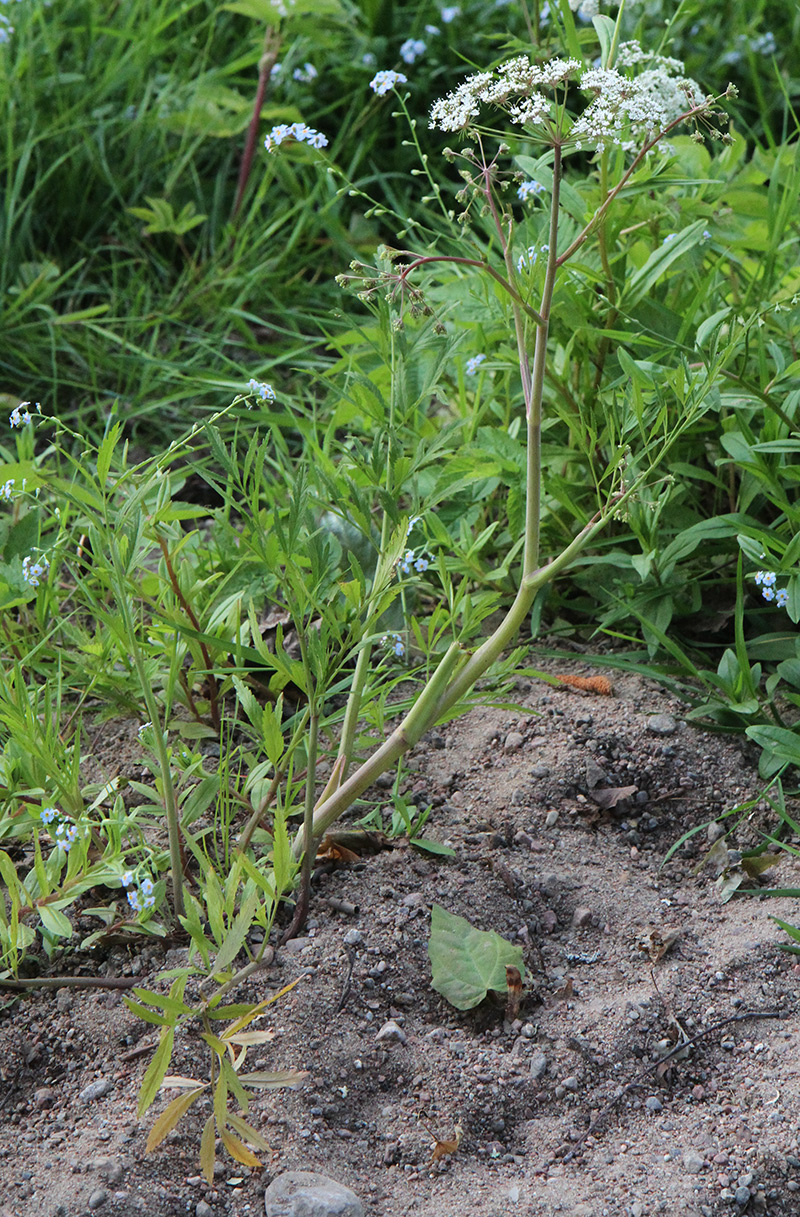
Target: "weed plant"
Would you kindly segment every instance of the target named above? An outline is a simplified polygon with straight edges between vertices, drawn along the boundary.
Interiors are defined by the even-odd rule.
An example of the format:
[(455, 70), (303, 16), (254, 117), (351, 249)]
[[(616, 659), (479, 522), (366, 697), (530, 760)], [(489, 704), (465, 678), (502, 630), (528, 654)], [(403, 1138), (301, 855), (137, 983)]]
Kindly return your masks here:
[[(609, 635), (639, 623), (653, 662), (665, 654), (706, 693), (697, 711), (749, 731), (765, 749), (765, 773), (795, 762), (797, 734), (775, 707), (800, 701), (796, 634), (785, 623), (798, 621), (796, 477), (783, 460), (797, 445), (796, 145), (727, 131), (718, 106), (668, 53), (626, 39), (634, 9), (582, 23), (566, 2), (522, 11), (539, 43), (510, 41), (496, 68), (453, 80), (450, 35), (428, 62), (413, 49), (365, 67), (352, 48), (383, 46), (397, 13), (365, 3), (346, 33), (341, 5), (297, 9), (285, 25), (268, 3), (137, 7), (158, 49), (182, 42), (168, 73), (151, 81), (127, 5), (103, 26), (91, 6), (68, 2), (56, 29), (20, 0), (9, 88), (14, 122), (7, 159), (4, 374), (17, 386), (36, 375), (45, 408), (8, 394), (9, 432), (2, 444), (0, 770), (0, 945), (6, 978), (74, 943), (90, 950), (113, 934), (164, 935), (180, 926), (190, 942), (190, 965), (169, 976), (170, 992), (138, 990), (130, 1006), (162, 1030), (140, 1097), (143, 1112), (166, 1081), (182, 1090), (153, 1128), (153, 1147), (196, 1102), (213, 1101), (200, 1148), (204, 1172), (213, 1171), (213, 1136), (248, 1165), (264, 1145), (247, 1121), (247, 1088), (295, 1083), (297, 1076), (241, 1074), (255, 1011), (223, 1003), (268, 957), (282, 901), (295, 901), (285, 937), (304, 922), (316, 845), (341, 816), (384, 815), (368, 794), (379, 774), (397, 771), (389, 821), (423, 848), (442, 849), (401, 797), (402, 758), (425, 731), (481, 698), (504, 698), (520, 629), (575, 628), (575, 612), (555, 581), (570, 570), (570, 600)], [(97, 718), (120, 711), (138, 717), (143, 776), (86, 783), (81, 761)], [(718, 598), (733, 639), (715, 673), (675, 638), (675, 621)], [(81, 76), (82, 97), (55, 113), (31, 67), (42, 42)], [(199, 1021), (211, 1057), (207, 1081), (168, 1074), (177, 1032)], [(271, 125), (263, 162), (245, 157), (252, 109), (241, 74), (265, 86), (255, 113)], [(331, 57), (345, 36), (351, 60), (314, 90), (306, 46)], [(457, 147), (435, 168), (420, 123), (445, 72), (430, 124)], [(350, 263), (351, 295), (335, 319), (326, 273)], [(50, 238), (44, 221), (55, 201), (76, 207), (74, 229)], [(285, 99), (266, 93), (285, 45)], [(340, 86), (361, 72), (360, 109)], [(424, 40), (418, 6), (403, 34)], [(758, 652), (779, 666), (763, 685)], [(115, 207), (103, 207), (101, 181), (114, 188)], [(179, 429), (189, 402), (197, 421)]]

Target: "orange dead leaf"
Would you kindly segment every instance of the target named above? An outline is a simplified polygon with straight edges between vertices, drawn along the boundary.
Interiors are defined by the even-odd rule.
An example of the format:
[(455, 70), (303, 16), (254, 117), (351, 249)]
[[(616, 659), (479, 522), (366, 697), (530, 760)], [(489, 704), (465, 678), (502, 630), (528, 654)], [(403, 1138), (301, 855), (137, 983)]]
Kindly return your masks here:
[(434, 1138), (435, 1143), (430, 1162), (431, 1165), (443, 1158), (456, 1153), (459, 1147), (463, 1131), (461, 1126), (457, 1124), (454, 1129), (454, 1138), (451, 1140), (439, 1140), (429, 1128), (430, 1135)]
[(586, 677), (567, 675), (556, 675), (555, 679), (560, 683), (579, 690), (606, 696), (613, 695), (613, 687), (611, 682), (606, 676), (596, 676)]
[(507, 991), (506, 1018), (508, 1022), (513, 1022), (518, 1016), (523, 988), (521, 974), (518, 968), (506, 964), (505, 971), (506, 975)]

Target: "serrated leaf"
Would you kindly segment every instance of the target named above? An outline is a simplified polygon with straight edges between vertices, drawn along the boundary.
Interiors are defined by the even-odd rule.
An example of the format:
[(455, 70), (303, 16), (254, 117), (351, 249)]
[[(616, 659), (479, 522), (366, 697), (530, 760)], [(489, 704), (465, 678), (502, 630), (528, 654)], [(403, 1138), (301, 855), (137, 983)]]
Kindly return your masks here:
[(235, 1136), (224, 1127), (220, 1131), (220, 1136), (223, 1144), (233, 1158), (244, 1165), (252, 1167), (259, 1167), (262, 1165), (260, 1161), (253, 1152), (248, 1149), (240, 1139)]
[(239, 1075), (239, 1081), (248, 1086), (258, 1089), (292, 1088), (303, 1084), (309, 1076), (309, 1072), (290, 1069), (278, 1071), (255, 1071)]
[(132, 1012), (144, 1021), (153, 1024), (163, 1026), (171, 1025), (168, 1019), (151, 1011), (145, 1006), (140, 1003), (135, 1001), (127, 995), (123, 994), (123, 999), (125, 1003)]
[(489, 990), (506, 991), (506, 967), (517, 967), (524, 978), (523, 948), (511, 944), (494, 931), (482, 931), (475, 928), (464, 918), (451, 914), (435, 903), (432, 908), (429, 950), (433, 974), (433, 988), (458, 1009), (464, 1010), (472, 1008), (485, 998)]
[(212, 977), (225, 970), (234, 960), (239, 953), (252, 924), (258, 902), (258, 896), (256, 892), (251, 892), (242, 905), (229, 930), (226, 935), (215, 960)]
[(271, 1152), (271, 1147), (264, 1137), (243, 1118), (231, 1113), (228, 1117), (228, 1124), (232, 1128), (244, 1139), (263, 1151), (266, 1152)]
[(215, 1122), (213, 1114), (206, 1120), (201, 1137), (199, 1159), (202, 1172), (207, 1182), (212, 1184), (214, 1176), (215, 1152)]
[(171, 1057), (174, 1040), (174, 1027), (168, 1027), (163, 1030), (159, 1044), (144, 1075), (138, 1101), (138, 1114), (140, 1118), (148, 1109), (154, 1100), (160, 1088), (167, 1070)]
[(149, 1134), (146, 1145), (146, 1152), (152, 1152), (176, 1125), (204, 1090), (206, 1086), (201, 1086), (180, 1095), (170, 1103), (154, 1124)]

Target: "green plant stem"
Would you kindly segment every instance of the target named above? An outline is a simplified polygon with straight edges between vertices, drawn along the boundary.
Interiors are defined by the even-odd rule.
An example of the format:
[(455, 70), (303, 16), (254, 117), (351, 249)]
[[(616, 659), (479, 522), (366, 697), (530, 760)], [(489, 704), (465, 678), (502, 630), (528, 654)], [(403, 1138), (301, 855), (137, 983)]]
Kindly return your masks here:
[(295, 936), (305, 923), (309, 907), (312, 871), (316, 852), (316, 836), (314, 830), (315, 796), (315, 781), (319, 718), (318, 712), (314, 709), (310, 716), (307, 743), (307, 754), (308, 758), (302, 835), (305, 844), (300, 873), (300, 886), (294, 914), (290, 924), (281, 936), (281, 945)]
[(173, 888), (173, 906), (176, 917), (180, 917), (184, 911), (183, 886), (183, 867), (175, 792), (166, 744), (160, 722), (157, 702), (147, 676), (140, 648), (136, 639), (134, 626), (125, 585), (125, 577), (119, 552), (110, 523), (106, 520), (114, 577), (117, 606), (122, 619), (132, 660), (136, 669), (152, 729), (161, 776), (167, 825)]
[[(354, 800), (416, 743), (435, 720), (435, 705), (464, 656), (461, 646), (455, 641), (450, 647), (412, 709), (401, 723), (375, 752), (342, 785), (317, 807), (313, 820), (313, 837), (319, 838), (336, 819), (352, 804)], [(300, 830), (293, 843), (293, 853), (299, 857), (305, 846), (305, 830)]]

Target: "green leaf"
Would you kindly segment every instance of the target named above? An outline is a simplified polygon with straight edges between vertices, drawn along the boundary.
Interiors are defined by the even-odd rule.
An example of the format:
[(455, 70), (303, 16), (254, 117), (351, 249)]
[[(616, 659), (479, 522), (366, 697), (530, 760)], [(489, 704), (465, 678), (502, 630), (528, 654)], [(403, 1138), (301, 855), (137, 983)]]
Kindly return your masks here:
[(524, 975), (522, 948), (511, 944), (494, 931), (481, 931), (472, 926), (466, 919), (449, 913), (439, 905), (434, 904), (432, 908), (429, 950), (433, 973), (433, 988), (444, 996), (456, 1009), (464, 1010), (472, 1008), (485, 998), (489, 989), (503, 992), (507, 989), (505, 966), (515, 966)]
[(409, 840), (409, 844), (412, 848), (416, 848), (431, 854), (441, 856), (456, 856), (456, 851), (450, 846), (434, 840), (426, 838), (416, 837)]
[(609, 61), (615, 28), (615, 22), (607, 16), (595, 15), (591, 19), (600, 42), (602, 65), (605, 69), (612, 66)]
[(138, 1114), (140, 1118), (148, 1109), (156, 1097), (170, 1062), (174, 1040), (174, 1027), (169, 1027), (162, 1031), (160, 1042), (146, 1071), (143, 1079), (138, 1101)]
[(196, 1088), (180, 1095), (172, 1101), (158, 1118), (152, 1128), (148, 1137), (146, 1145), (146, 1152), (152, 1152), (164, 1139), (180, 1120), (206, 1088), (205, 1084), (199, 1084)]
[(252, 925), (258, 902), (258, 895), (254, 890), (246, 898), (226, 935), (215, 960), (212, 976), (226, 970), (240, 952), (246, 937)]
[(46, 905), (40, 905), (38, 910), (42, 923), (47, 931), (57, 937), (68, 938), (72, 936), (75, 931), (72, 925), (66, 916), (55, 909)]

